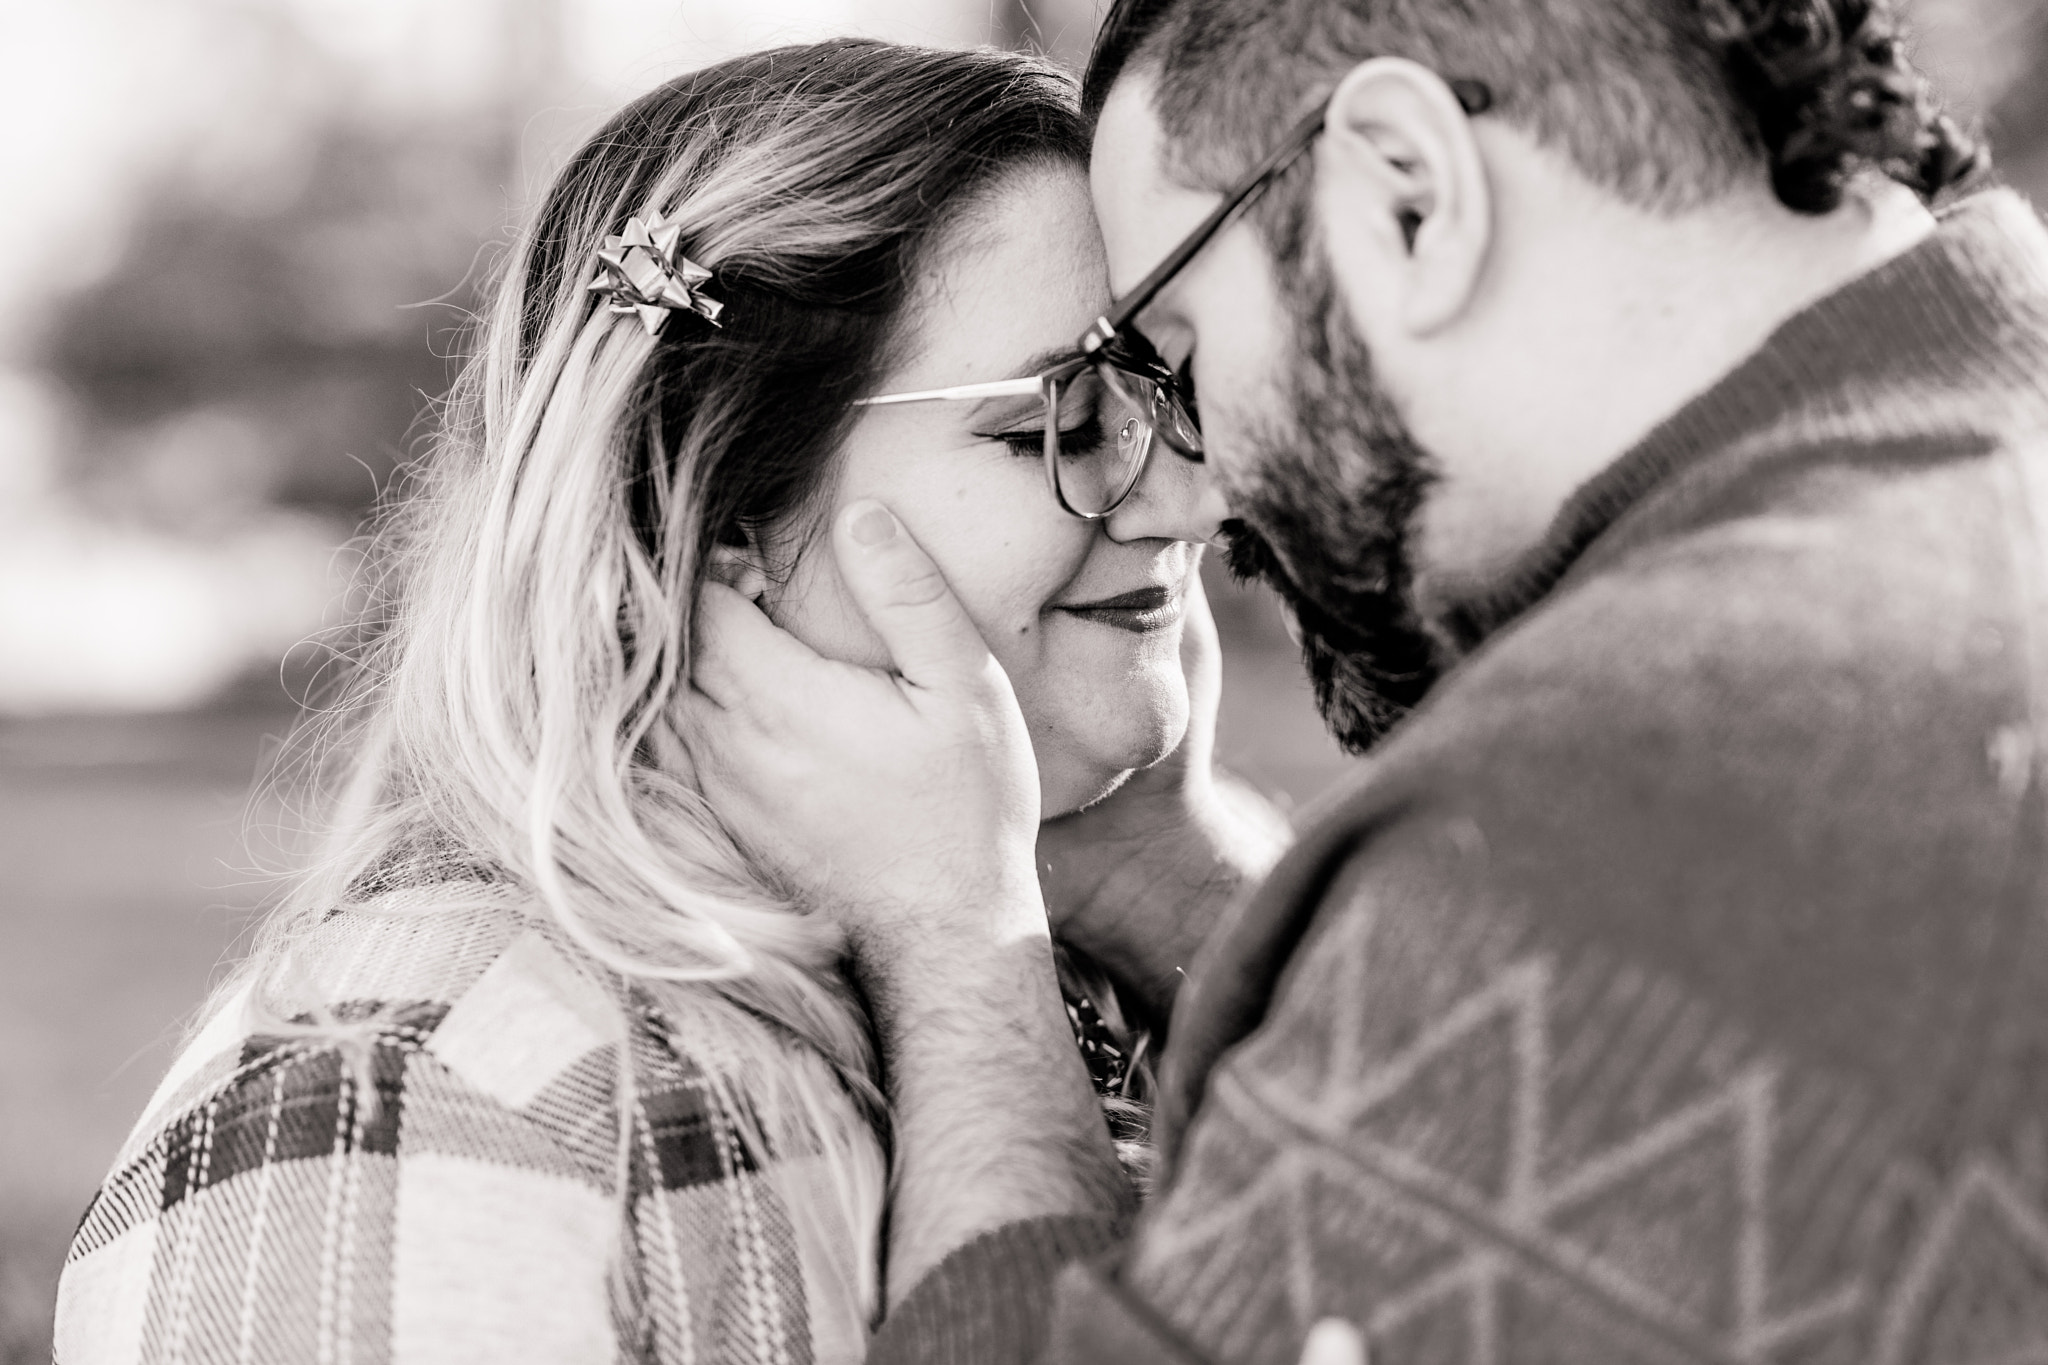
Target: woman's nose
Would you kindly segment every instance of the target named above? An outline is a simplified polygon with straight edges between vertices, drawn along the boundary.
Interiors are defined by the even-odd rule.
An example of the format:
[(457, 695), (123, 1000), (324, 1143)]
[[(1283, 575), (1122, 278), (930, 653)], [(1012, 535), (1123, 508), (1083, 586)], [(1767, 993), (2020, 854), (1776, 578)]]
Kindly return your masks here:
[(1103, 523), (1108, 536), (1116, 540), (1165, 539), (1203, 543), (1214, 540), (1229, 512), (1228, 505), (1207, 464), (1190, 461), (1160, 444), (1153, 449), (1139, 482), (1128, 497)]

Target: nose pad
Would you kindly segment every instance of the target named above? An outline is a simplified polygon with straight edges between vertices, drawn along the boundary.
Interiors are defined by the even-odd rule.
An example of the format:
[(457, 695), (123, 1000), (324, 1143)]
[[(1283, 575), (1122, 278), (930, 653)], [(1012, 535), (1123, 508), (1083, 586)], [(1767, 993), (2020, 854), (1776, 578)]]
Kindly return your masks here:
[(1182, 458), (1155, 437), (1152, 452), (1138, 483), (1124, 502), (1103, 522), (1106, 533), (1114, 540), (1163, 539), (1202, 543), (1214, 540), (1229, 513), (1227, 502), (1211, 475), (1209, 465)]

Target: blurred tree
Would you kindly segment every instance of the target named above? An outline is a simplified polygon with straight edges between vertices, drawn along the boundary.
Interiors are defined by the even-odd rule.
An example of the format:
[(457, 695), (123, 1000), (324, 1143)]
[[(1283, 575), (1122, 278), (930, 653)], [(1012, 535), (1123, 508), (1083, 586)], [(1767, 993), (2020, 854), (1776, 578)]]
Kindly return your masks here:
[(264, 505), (310, 510), (354, 523), (400, 458), (422, 412), (449, 384), (462, 330), (517, 201), (521, 141), (531, 115), (560, 88), (563, 0), (506, 0), (490, 8), (494, 30), (476, 37), (491, 74), (457, 98), (417, 89), (403, 105), (366, 97), (381, 72), (352, 64), (281, 8), (242, 12), (233, 31), (259, 44), (269, 87), (254, 95), (248, 121), (264, 128), (261, 153), (207, 169), (207, 147), (164, 169), (135, 200), (120, 256), (100, 279), (50, 303), (35, 359), (73, 394), (81, 420), (70, 481), (100, 506), (201, 535)]
[(205, 483), (223, 475), (242, 485), (245, 497), (353, 516), (394, 463), (425, 400), (445, 390), (459, 327), (473, 298), (480, 244), (497, 233), (512, 165), (510, 144), (494, 121), (480, 119), (400, 129), (359, 128), (341, 122), (312, 130), (295, 183), (273, 203), (253, 210), (197, 198), (174, 182), (143, 198), (122, 257), (107, 277), (60, 303), (45, 334), (43, 361), (80, 399), (90, 425), (81, 443), (81, 480), (100, 498), (156, 518), (178, 520), (180, 499), (147, 496), (163, 479), (130, 477), (170, 447), (178, 420), (196, 410), (243, 429), (254, 458), (223, 440), (218, 471), (190, 463), (173, 472)]
[[(561, 0), (508, 0), (499, 12), (500, 98), (462, 115), (366, 118), (333, 98), (267, 193), (222, 195), (170, 177), (142, 199), (124, 254), (107, 277), (58, 303), (45, 330), (41, 360), (79, 398), (86, 425), (75, 472), (98, 501), (201, 529), (223, 508), (263, 501), (354, 517), (398, 459), (426, 401), (445, 389), (465, 310), (474, 302), (480, 244), (501, 236), (518, 167), (517, 131), (558, 80), (563, 20)], [(1934, 70), (1964, 113), (1982, 113), (2004, 176), (2037, 198), (2048, 195), (2048, 7), (2037, 0), (1911, 0)], [(998, 40), (1045, 51), (1078, 69), (1107, 0), (1001, 0), (993, 15)]]

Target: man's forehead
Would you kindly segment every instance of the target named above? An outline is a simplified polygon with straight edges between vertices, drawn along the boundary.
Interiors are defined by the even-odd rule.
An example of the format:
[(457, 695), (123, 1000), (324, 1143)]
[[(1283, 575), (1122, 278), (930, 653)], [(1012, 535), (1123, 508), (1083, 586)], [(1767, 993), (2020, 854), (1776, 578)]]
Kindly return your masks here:
[(1155, 110), (1156, 77), (1150, 70), (1139, 69), (1127, 73), (1113, 85), (1097, 118), (1094, 135), (1095, 154), (1098, 160), (1140, 160), (1148, 173), (1157, 175), (1163, 132)]
[(1154, 79), (1148, 71), (1126, 74), (1113, 86), (1096, 123), (1089, 179), (1107, 250), (1113, 290), (1121, 295), (1139, 281), (1214, 204), (1215, 195), (1179, 184), (1168, 173), (1167, 145), (1153, 102)]

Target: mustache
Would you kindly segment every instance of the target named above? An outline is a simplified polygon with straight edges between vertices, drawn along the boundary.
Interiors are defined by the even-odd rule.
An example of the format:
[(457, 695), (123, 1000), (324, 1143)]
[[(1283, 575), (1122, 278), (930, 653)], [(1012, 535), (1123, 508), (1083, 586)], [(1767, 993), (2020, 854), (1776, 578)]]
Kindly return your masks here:
[(1313, 595), (1296, 582), (1266, 536), (1241, 517), (1224, 521), (1221, 531), (1225, 567), (1237, 582), (1261, 582), (1274, 589), (1293, 614), (1299, 631), (1301, 653), (1320, 713), (1339, 744), (1348, 752), (1362, 754), (1420, 701), (1440, 674), (1440, 666), (1426, 634), (1416, 628), (1404, 593), (1395, 585), (1356, 587), (1357, 580), (1321, 583)]

